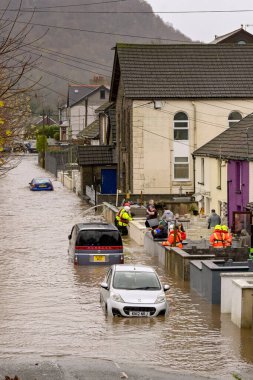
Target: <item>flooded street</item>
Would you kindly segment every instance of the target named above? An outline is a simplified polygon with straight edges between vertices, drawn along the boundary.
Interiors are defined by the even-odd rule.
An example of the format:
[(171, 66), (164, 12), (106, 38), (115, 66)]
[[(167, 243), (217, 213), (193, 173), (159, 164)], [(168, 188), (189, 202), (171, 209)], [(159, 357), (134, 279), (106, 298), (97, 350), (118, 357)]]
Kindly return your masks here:
[(0, 196), (1, 208), (0, 221), (1, 231), (0, 266), (0, 358), (37, 357), (43, 358), (56, 357), (88, 357), (112, 359), (121, 362), (135, 363), (184, 372), (189, 372), (218, 377), (226, 376), (241, 369), (248, 370), (253, 367), (253, 330), (241, 330), (231, 323), (228, 316), (220, 316), (219, 307), (210, 305), (188, 289), (188, 285), (177, 282), (161, 268), (159, 269), (155, 260), (144, 253), (142, 248), (126, 239), (125, 244), (126, 263), (139, 263), (151, 265), (156, 268), (163, 282), (171, 284), (171, 289), (167, 294), (170, 304), (170, 314), (168, 318), (146, 319), (126, 319), (122, 318), (106, 319), (99, 304), (99, 283), (103, 280), (107, 267), (96, 268), (74, 267), (67, 254), (68, 238), (72, 225), (83, 220), (83, 211), (90, 207), (53, 178), (55, 192), (29, 192), (28, 184), (33, 177), (45, 176), (45, 172), (37, 166), (37, 157), (27, 155), (19, 166), (0, 180)]

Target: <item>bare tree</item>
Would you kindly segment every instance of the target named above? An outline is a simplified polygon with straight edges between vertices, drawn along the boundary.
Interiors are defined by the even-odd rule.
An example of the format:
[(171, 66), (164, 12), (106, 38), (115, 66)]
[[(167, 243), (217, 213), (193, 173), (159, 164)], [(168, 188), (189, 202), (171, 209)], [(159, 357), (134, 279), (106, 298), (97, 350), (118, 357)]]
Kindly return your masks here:
[(31, 30), (30, 21), (33, 16), (33, 13), (25, 23), (22, 13), (22, 0), (19, 0), (19, 5), (14, 16), (13, 12), (8, 16), (9, 3), (0, 15), (0, 177), (10, 170), (17, 166), (21, 159), (20, 154), (16, 154), (12, 148), (21, 137), (27, 120), (30, 115), (30, 105), (29, 94), (36, 84), (34, 80), (31, 87), (27, 84), (29, 79), (27, 75), (32, 69), (36, 68), (37, 62), (39, 58), (35, 58), (24, 48), (30, 45), (39, 39), (39, 37), (31, 40)]

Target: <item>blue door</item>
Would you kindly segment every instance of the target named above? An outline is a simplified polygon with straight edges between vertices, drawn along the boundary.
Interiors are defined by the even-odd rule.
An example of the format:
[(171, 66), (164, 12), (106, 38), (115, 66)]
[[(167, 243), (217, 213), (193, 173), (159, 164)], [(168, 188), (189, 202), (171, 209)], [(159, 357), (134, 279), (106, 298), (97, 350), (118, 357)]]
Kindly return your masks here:
[(117, 182), (116, 169), (102, 169), (101, 172), (101, 193), (104, 194), (116, 194), (117, 186)]

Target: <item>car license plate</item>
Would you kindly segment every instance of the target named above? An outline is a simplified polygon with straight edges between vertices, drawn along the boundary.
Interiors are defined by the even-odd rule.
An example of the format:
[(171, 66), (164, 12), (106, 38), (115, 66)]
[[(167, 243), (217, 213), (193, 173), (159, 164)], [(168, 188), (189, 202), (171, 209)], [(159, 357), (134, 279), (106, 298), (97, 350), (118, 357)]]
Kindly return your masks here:
[(95, 257), (94, 255), (94, 262), (105, 262), (105, 256), (100, 255), (96, 255)]
[(38, 186), (41, 188), (44, 188), (48, 186), (44, 184), (43, 184)]
[(131, 316), (141, 317), (150, 316), (150, 312), (140, 311), (130, 311), (129, 314)]

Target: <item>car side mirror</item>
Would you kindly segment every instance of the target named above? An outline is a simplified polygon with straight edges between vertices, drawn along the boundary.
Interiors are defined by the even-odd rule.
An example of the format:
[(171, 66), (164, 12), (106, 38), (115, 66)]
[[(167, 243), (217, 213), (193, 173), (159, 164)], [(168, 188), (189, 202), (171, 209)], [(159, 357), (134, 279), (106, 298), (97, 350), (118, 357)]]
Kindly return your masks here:
[(71, 239), (71, 235), (68, 235), (68, 239), (70, 240)]
[(164, 285), (163, 288), (165, 292), (169, 290), (170, 288), (170, 286), (168, 285)]
[(29, 185), (33, 184), (31, 183), (33, 182), (29, 182)]
[(106, 290), (109, 290), (109, 287), (107, 283), (105, 282), (103, 282), (99, 285)]

